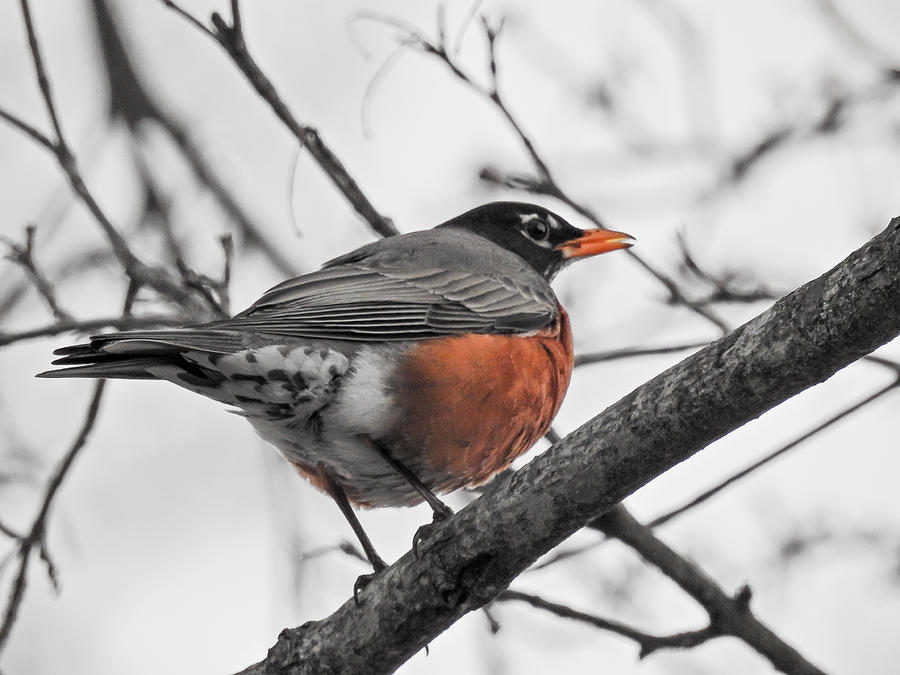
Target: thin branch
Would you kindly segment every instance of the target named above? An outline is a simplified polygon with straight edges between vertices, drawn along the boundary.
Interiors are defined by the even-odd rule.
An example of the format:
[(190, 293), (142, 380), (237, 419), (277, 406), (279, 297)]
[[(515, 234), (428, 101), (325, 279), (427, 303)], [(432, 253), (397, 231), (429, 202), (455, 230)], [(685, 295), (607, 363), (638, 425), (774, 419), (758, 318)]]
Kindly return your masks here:
[(682, 260), (681, 265), (684, 274), (693, 277), (710, 288), (706, 297), (694, 299), (697, 304), (703, 306), (715, 303), (726, 302), (736, 302), (749, 303), (764, 300), (774, 300), (781, 296), (785, 293), (774, 291), (760, 283), (751, 288), (737, 288), (737, 274), (730, 272), (722, 274), (714, 274), (701, 267), (689, 249), (686, 237), (683, 233), (679, 232), (676, 238)]
[(139, 263), (128, 247), (124, 239), (106, 217), (86, 188), (75, 166), (75, 159), (69, 148), (62, 131), (52, 93), (52, 89), (44, 66), (40, 48), (31, 16), (28, 0), (20, 0), (20, 5), (26, 29), (28, 41), (36, 76), (44, 101), (46, 110), (52, 121), (56, 137), (49, 147), (56, 156), (62, 168), (76, 192), (82, 199), (103, 228), (118, 258), (126, 269), (137, 268)]
[[(457, 61), (453, 51), (445, 43), (443, 29), (439, 29), (437, 41), (431, 41), (417, 30), (391, 17), (374, 12), (358, 12), (356, 18), (369, 20), (398, 29), (402, 35), (400, 42), (437, 58), (461, 81), (481, 96), (490, 100), (520, 140), (538, 174), (537, 178), (519, 177), (514, 181), (506, 183), (509, 187), (556, 198), (599, 227), (606, 227), (600, 217), (588, 206), (579, 202), (566, 193), (556, 180), (549, 166), (507, 104), (500, 93), (497, 78), (496, 40), (500, 31), (483, 19), (482, 24), (488, 50), (489, 87), (479, 84)], [(702, 306), (688, 297), (674, 280), (630, 249), (626, 253), (667, 289), (672, 302), (683, 305), (716, 326), (724, 336), (730, 329), (727, 323), (707, 307)], [(482, 171), (482, 177), (489, 175)]]
[(656, 347), (645, 347), (625, 348), (600, 352), (581, 354), (575, 356), (574, 367), (578, 367), (591, 364), (641, 356), (667, 354), (703, 348), (708, 345), (709, 341), (696, 342)]
[(52, 152), (56, 151), (54, 143), (46, 136), (35, 128), (11, 113), (1, 108), (0, 109), (0, 117), (12, 126), (29, 136), (35, 142)]
[(827, 419), (795, 439), (768, 454), (759, 460), (721, 481), (710, 489), (706, 490), (684, 504), (661, 515), (650, 521), (647, 526), (653, 529), (664, 524), (703, 503), (733, 484), (737, 482), (791, 450), (841, 420), (886, 394), (900, 387), (900, 377), (889, 384)]
[(317, 559), (331, 553), (340, 552), (361, 562), (368, 565), (369, 561), (361, 551), (352, 543), (346, 540), (337, 544), (324, 546), (308, 550), (300, 555), (299, 562), (302, 563)]
[(70, 322), (74, 319), (58, 304), (54, 287), (42, 272), (38, 268), (33, 258), (34, 241), (36, 228), (32, 226), (26, 227), (25, 243), (21, 245), (11, 242), (9, 244), (10, 251), (7, 257), (23, 268), (40, 295), (44, 300), (57, 320), (63, 322)]
[[(298, 271), (285, 253), (264, 234), (264, 229), (255, 217), (232, 195), (218, 169), (207, 158), (196, 135), (144, 85), (139, 76), (126, 43), (121, 37), (121, 29), (108, 0), (94, 0), (92, 5), (110, 90), (109, 110), (111, 118), (124, 120), (135, 140), (140, 139), (142, 123), (149, 121), (161, 127), (178, 149), (200, 183), (209, 191), (229, 217), (242, 237), (244, 246), (260, 251), (285, 276), (294, 276)], [(139, 169), (147, 180), (152, 174), (141, 152), (136, 149), (135, 154)], [(198, 22), (172, 3), (167, 4), (197, 25)]]
[(833, 134), (846, 124), (849, 112), (855, 107), (880, 98), (900, 87), (900, 71), (890, 68), (883, 70), (878, 80), (857, 90), (832, 92), (826, 98), (817, 117), (807, 122), (801, 121), (787, 121), (780, 125), (767, 131), (728, 159), (718, 185), (714, 186), (713, 192), (739, 183), (745, 179), (766, 159), (783, 149), (797, 142), (810, 140)]
[[(23, 535), (19, 534), (14, 530), (0, 521), (0, 533), (4, 534), (4, 535), (13, 539), (19, 540), (23, 538)], [(1, 565), (0, 569), (2, 569)]]
[(566, 605), (548, 601), (541, 597), (512, 590), (506, 590), (498, 596), (497, 600), (515, 600), (524, 602), (536, 608), (544, 610), (560, 617), (575, 620), (623, 636), (636, 642), (640, 648), (639, 657), (643, 658), (660, 649), (686, 649), (698, 646), (723, 634), (714, 626), (710, 625), (703, 629), (661, 636), (645, 633), (623, 623), (576, 610)]
[[(87, 187), (78, 169), (76, 160), (63, 135), (49, 79), (44, 64), (30, 10), (28, 0), (19, 0), (36, 75), (47, 112), (57, 137), (49, 144), (39, 141), (41, 145), (52, 152), (75, 193), (86, 207), (104, 232), (116, 257), (131, 280), (141, 286), (147, 286), (185, 306), (196, 305), (189, 293), (179, 286), (166, 270), (147, 266), (132, 252), (124, 238), (107, 217)], [(35, 137), (24, 126), (13, 123), (16, 127)], [(8, 115), (3, 118), (10, 120)]]
[(453, 54), (458, 54), (461, 48), (462, 42), (469, 27), (472, 21), (476, 16), (484, 0), (473, 0), (466, 12), (457, 30), (456, 36), (454, 40), (453, 49)]
[(339, 159), (324, 142), (315, 128), (299, 123), (272, 83), (259, 67), (249, 52), (245, 40), (239, 12), (239, 5), (232, 1), (232, 23), (227, 22), (219, 13), (212, 13), (211, 20), (214, 30), (205, 32), (214, 37), (229, 55), (251, 85), (295, 137), (310, 153), (332, 182), (374, 231), (383, 236), (397, 235), (397, 230), (393, 223), (378, 212)]
[(30, 50), (39, 87), (46, 104), (47, 113), (50, 118), (57, 139), (56, 145), (60, 153), (70, 155), (65, 143), (60, 121), (53, 100), (52, 89), (44, 67), (42, 55), (33, 24), (28, 0), (20, 0), (20, 6), (24, 21)]
[[(31, 556), (36, 548), (41, 558), (49, 563), (45, 540), (48, 517), (53, 500), (82, 448), (84, 447), (95, 424), (105, 388), (106, 380), (99, 380), (95, 385), (84, 421), (74, 441), (55, 469), (47, 485), (42, 502), (28, 534), (18, 545), (19, 565), (12, 583), (9, 599), (0, 622), (0, 654), (4, 648), (18, 614), (27, 583), (27, 568)], [(51, 563), (47, 566), (52, 579), (55, 579), (55, 568)]]
[[(27, 572), (30, 559), (36, 549), (46, 566), (48, 575), (55, 589), (58, 584), (56, 567), (51, 558), (46, 541), (46, 535), (51, 507), (59, 489), (68, 475), (78, 455), (85, 446), (90, 435), (95, 426), (107, 381), (102, 379), (95, 383), (92, 395), (81, 427), (69, 449), (57, 465), (49, 479), (40, 505), (27, 535), (18, 539), (17, 550), (19, 565), (12, 583), (9, 600), (0, 620), (0, 653), (2, 653), (18, 614), (27, 583)], [(126, 319), (131, 317), (131, 310), (140, 286), (132, 281), (127, 288), (121, 318)]]
[(165, 6), (174, 11), (200, 31), (206, 34), (213, 39), (217, 39), (216, 34), (199, 19), (195, 17), (172, 0), (161, 0)]
[[(97, 247), (83, 251), (76, 251), (73, 255), (63, 262), (52, 266), (53, 271), (48, 276), (54, 278), (58, 284), (86, 271), (98, 269), (115, 260), (114, 255), (106, 245), (98, 245)], [(6, 288), (0, 289), (0, 318), (12, 311), (22, 300), (30, 286), (25, 280), (19, 283), (8, 283)], [(52, 267), (45, 263), (44, 267)]]
[(590, 525), (608, 536), (615, 537), (638, 552), (646, 561), (657, 567), (693, 598), (707, 611), (710, 621), (710, 630), (719, 635), (731, 635), (742, 640), (764, 657), (779, 671), (792, 675), (823, 675), (822, 671), (811, 663), (755, 617), (749, 606), (751, 595), (749, 588), (744, 586), (733, 596), (728, 594), (690, 561), (681, 556), (656, 537), (651, 530), (634, 519), (623, 506), (618, 505)]
[(26, 340), (54, 336), (69, 332), (87, 335), (105, 328), (113, 328), (119, 330), (185, 325), (185, 317), (160, 315), (146, 315), (138, 317), (111, 317), (83, 320), (59, 321), (49, 325), (24, 331), (12, 333), (7, 333), (0, 331), (0, 347), (5, 346)]

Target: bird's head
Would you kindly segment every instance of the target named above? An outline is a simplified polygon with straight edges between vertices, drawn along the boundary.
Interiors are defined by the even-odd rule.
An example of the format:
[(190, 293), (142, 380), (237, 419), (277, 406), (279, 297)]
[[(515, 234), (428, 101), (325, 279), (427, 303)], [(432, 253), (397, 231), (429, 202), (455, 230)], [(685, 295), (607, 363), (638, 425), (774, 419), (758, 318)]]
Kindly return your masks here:
[(565, 265), (575, 260), (631, 246), (632, 237), (624, 233), (603, 229), (582, 230), (572, 225), (561, 217), (542, 207), (533, 204), (516, 202), (494, 202), (477, 207), (438, 226), (465, 230), (474, 233), (514, 253), (523, 259), (549, 282)]

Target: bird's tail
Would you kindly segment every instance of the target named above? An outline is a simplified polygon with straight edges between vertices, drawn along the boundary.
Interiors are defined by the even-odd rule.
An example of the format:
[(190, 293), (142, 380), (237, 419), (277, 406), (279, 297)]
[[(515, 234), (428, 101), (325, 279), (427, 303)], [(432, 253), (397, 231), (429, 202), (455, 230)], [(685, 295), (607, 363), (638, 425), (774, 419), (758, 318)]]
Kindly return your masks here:
[(198, 370), (196, 359), (184, 358), (190, 354), (203, 353), (214, 359), (218, 355), (231, 354), (243, 348), (240, 336), (233, 332), (217, 329), (197, 327), (149, 331), (132, 331), (92, 337), (89, 343), (70, 346), (55, 350), (54, 354), (60, 357), (52, 363), (63, 368), (41, 372), (36, 377), (49, 378), (67, 378), (71, 377), (133, 379), (170, 379), (160, 376), (160, 372), (168, 372), (170, 368), (200, 377), (209, 376), (208, 369)]

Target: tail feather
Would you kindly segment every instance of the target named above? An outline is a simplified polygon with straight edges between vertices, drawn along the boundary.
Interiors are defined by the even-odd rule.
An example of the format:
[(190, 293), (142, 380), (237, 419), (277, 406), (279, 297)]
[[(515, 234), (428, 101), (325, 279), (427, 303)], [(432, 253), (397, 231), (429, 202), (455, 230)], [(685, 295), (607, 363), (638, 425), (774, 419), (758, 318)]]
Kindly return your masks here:
[(163, 366), (174, 366), (183, 371), (191, 372), (197, 367), (181, 356), (187, 351), (218, 355), (231, 354), (244, 348), (239, 334), (229, 331), (199, 327), (148, 331), (131, 331), (94, 336), (89, 343), (66, 346), (53, 351), (58, 358), (51, 363), (62, 368), (39, 373), (36, 377), (49, 378), (79, 377), (84, 378), (149, 379), (159, 379), (147, 369)]
[(157, 357), (132, 358), (115, 360), (104, 360), (100, 354), (93, 362), (89, 361), (89, 357), (82, 357), (75, 361), (66, 361), (62, 359), (54, 361), (54, 365), (73, 365), (72, 367), (45, 371), (37, 374), (36, 377), (43, 378), (99, 378), (122, 379), (158, 379), (147, 371), (147, 367), (157, 367), (171, 362)]

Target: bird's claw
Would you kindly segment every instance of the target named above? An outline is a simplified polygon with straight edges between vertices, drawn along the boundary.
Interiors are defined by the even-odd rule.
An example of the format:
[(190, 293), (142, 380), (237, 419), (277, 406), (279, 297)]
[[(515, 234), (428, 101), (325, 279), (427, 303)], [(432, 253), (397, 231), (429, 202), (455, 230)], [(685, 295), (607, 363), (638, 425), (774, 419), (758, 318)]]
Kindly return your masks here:
[(420, 544), (431, 535), (437, 525), (448, 519), (455, 512), (451, 509), (442, 503), (442, 509), (434, 508), (433, 513), (433, 518), (431, 523), (427, 523), (418, 528), (413, 538), (412, 546), (414, 555), (418, 558)]
[(373, 581), (384, 572), (388, 565), (379, 559), (376, 564), (373, 564), (373, 572), (359, 576), (354, 583), (353, 590), (353, 596), (355, 604), (359, 607), (362, 603), (359, 597), (360, 592), (364, 591), (369, 585)]

